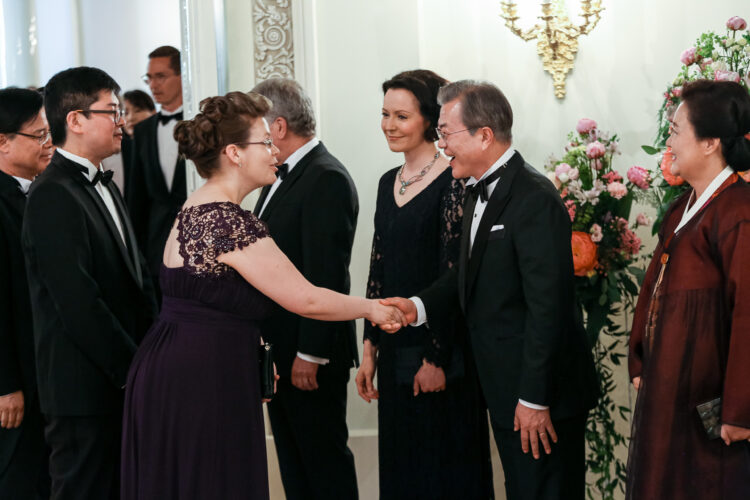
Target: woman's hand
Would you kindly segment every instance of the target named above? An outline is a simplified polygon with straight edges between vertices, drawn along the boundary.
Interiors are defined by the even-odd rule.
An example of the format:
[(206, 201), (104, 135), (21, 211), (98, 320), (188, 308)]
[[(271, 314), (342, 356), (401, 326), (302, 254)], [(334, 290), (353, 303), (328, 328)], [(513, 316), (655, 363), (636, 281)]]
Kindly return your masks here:
[(445, 390), (446, 386), (446, 379), (444, 371), (441, 367), (438, 367), (433, 364), (423, 360), (423, 363), (419, 370), (415, 376), (413, 386), (414, 392), (414, 396), (418, 395), (420, 391), (424, 393), (435, 392)]
[(366, 317), (373, 325), (377, 325), (382, 329), (390, 333), (394, 332), (403, 327), (408, 325), (404, 315), (400, 309), (396, 307), (382, 304), (378, 300), (372, 299), (368, 301), (370, 311)]
[(722, 424), (721, 429), (721, 438), (727, 446), (734, 442), (748, 440), (746, 441), (750, 441), (750, 429), (727, 424)]
[(640, 388), (641, 384), (641, 377), (639, 376), (637, 376), (632, 379), (632, 381), (633, 385), (637, 392)]
[[(279, 374), (278, 376), (276, 365), (274, 361), (273, 365), (274, 375), (274, 394), (276, 394), (277, 390), (277, 382), (280, 378)], [(264, 398), (262, 401), (264, 403), (268, 403), (272, 400), (269, 397), (269, 399)]]

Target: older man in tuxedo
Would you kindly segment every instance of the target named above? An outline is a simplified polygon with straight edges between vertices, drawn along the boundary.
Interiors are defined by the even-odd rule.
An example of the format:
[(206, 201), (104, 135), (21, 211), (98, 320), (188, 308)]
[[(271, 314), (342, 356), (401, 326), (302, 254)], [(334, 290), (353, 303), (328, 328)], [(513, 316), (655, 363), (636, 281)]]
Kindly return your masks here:
[[(277, 394), (269, 405), (269, 414), (286, 495), (290, 499), (355, 499), (358, 495), (353, 456), (347, 445), (346, 404), (350, 368), (358, 361), (354, 322), (325, 322), (306, 319), (279, 308), (263, 326), (263, 337), (274, 344), (280, 378)], [(345, 293), (350, 291), (349, 266), (358, 213), (358, 201), (355, 187), (346, 169), (315, 136), (315, 119), (310, 101), (296, 81), (285, 79), (269, 79), (252, 89), (268, 98), (274, 103), (270, 114), (266, 116), (274, 143), (280, 152), (276, 157), (281, 164), (276, 182), (262, 191), (254, 212), (268, 224), (271, 235), (280, 248), (311, 283)]]
[(29, 283), (40, 401), (46, 420), (45, 437), (52, 450), (49, 467), (52, 480), (52, 499), (115, 499), (119, 497), (118, 482), (121, 427), (125, 379), (136, 347), (152, 322), (156, 307), (150, 280), (119, 190), (112, 183), (112, 172), (101, 169), (101, 161), (120, 150), (123, 122), (117, 94), (119, 87), (109, 75), (97, 68), (79, 67), (63, 71), (52, 77), (45, 87), (45, 107), (53, 142), (58, 147), (47, 169), (34, 181), (29, 192), (23, 224), (22, 237)]
[(597, 391), (592, 359), (575, 305), (570, 220), (559, 196), (551, 182), (524, 161), (511, 145), (512, 109), (502, 92), (492, 84), (460, 80), (440, 89), (439, 145), (451, 159), (454, 178), (469, 178), (470, 194), (466, 203), (459, 264), (412, 300), (397, 298), (386, 301), (399, 306), (416, 324), (439, 323), (460, 306), (464, 315), (478, 371), (505, 474), (508, 499), (580, 499), (584, 498), (585, 472), (584, 435), (587, 412), (596, 402)]
[(21, 231), (27, 193), (34, 177), (44, 170), (52, 156), (53, 148), (43, 107), (43, 97), (38, 91), (16, 88), (0, 89), (0, 499), (49, 499), (48, 451), (44, 441), (44, 423), (39, 404), (36, 379), (31, 312), (27, 279), (21, 243)]
[(165, 244), (177, 213), (187, 198), (185, 162), (178, 154), (178, 147), (173, 135), (174, 125), (183, 118), (180, 53), (175, 47), (162, 46), (150, 52), (147, 71), (143, 78), (148, 85), (155, 100), (161, 107), (159, 112), (137, 124), (133, 130), (132, 161), (127, 182), (127, 204), (139, 245), (147, 260), (157, 294), (157, 301), (161, 301), (158, 279)]

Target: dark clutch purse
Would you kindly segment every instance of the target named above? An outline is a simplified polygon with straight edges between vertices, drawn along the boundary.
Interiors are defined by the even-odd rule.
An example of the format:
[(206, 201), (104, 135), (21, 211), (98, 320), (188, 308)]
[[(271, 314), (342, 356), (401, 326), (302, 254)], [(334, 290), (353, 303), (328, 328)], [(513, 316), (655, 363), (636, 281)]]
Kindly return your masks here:
[(274, 384), (275, 380), (273, 362), (273, 355), (272, 344), (268, 343), (265, 343), (260, 346), (259, 360), (261, 397), (264, 399), (272, 399), (274, 395)]
[(708, 435), (709, 439), (715, 439), (720, 438), (721, 426), (721, 399), (720, 397), (698, 405), (697, 404), (696, 408), (705, 429)]

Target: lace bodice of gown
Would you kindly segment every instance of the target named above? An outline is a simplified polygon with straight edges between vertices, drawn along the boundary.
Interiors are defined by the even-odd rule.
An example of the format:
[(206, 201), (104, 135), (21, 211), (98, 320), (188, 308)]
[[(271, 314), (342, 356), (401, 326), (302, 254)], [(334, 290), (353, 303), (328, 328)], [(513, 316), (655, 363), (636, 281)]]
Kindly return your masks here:
[(272, 305), (271, 301), (251, 285), (233, 268), (218, 261), (220, 255), (245, 247), (269, 235), (266, 225), (251, 213), (230, 202), (214, 202), (184, 208), (177, 214), (177, 237), (179, 253), (183, 260), (183, 266), (173, 268), (163, 267), (160, 281), (164, 297), (195, 300), (224, 311), (231, 312), (258, 319), (266, 316)]

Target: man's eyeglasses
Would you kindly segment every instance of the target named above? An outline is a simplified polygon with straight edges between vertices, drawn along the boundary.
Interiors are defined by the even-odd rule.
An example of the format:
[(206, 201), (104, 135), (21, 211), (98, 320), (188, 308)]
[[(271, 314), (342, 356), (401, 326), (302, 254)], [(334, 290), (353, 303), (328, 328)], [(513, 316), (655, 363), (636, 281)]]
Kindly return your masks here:
[(248, 145), (261, 144), (268, 148), (272, 148), (274, 144), (272, 138), (268, 138), (262, 141), (244, 142), (234, 143), (235, 145), (240, 146)]
[(20, 132), (16, 132), (16, 134), (26, 137), (35, 139), (40, 145), (46, 144), (51, 138), (51, 134), (48, 130), (40, 135), (36, 135)]
[(435, 130), (439, 139), (441, 139), (445, 140), (448, 136), (462, 132), (477, 130), (474, 128), (469, 128), (456, 131), (452, 132), (444, 132), (438, 127), (439, 128), (435, 128)]
[(123, 119), (125, 114), (125, 110), (121, 108), (116, 108), (114, 109), (106, 110), (84, 109), (75, 110), (74, 112), (77, 112), (85, 114), (87, 113), (104, 114), (111, 114), (115, 123), (119, 123)]
[(153, 75), (145, 74), (141, 76), (142, 81), (143, 81), (147, 84), (153, 83), (160, 84), (164, 82), (168, 78), (174, 76), (179, 76), (175, 74), (170, 74), (158, 73)]

